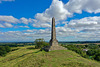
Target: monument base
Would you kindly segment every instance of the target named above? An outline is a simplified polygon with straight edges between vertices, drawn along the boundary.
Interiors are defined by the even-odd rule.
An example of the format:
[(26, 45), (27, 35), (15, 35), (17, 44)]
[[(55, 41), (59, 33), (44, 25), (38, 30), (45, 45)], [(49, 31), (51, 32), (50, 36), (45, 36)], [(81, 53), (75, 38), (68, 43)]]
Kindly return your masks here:
[(59, 45), (56, 46), (47, 46), (43, 48), (42, 49), (46, 51), (50, 51), (57, 50), (64, 50), (68, 49)]

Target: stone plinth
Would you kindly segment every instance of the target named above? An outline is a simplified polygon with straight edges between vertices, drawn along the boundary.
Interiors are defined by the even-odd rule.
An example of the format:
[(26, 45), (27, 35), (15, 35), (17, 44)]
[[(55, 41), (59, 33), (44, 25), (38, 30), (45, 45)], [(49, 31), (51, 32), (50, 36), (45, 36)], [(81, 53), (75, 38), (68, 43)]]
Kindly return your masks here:
[(59, 45), (57, 46), (47, 46), (43, 48), (45, 51), (49, 51), (58, 50), (65, 50), (68, 49)]

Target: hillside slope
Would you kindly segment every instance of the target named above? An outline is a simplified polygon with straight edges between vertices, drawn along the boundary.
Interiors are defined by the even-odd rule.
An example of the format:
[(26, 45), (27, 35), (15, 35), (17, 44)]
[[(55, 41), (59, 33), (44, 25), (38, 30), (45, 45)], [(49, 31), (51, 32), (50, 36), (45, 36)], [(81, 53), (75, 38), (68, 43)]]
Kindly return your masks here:
[[(30, 47), (34, 47), (33, 46), (30, 46), (26, 47), (18, 47), (19, 49), (15, 51), (13, 51), (6, 55), (8, 56), (4, 57), (0, 57), (0, 67), (100, 67), (100, 63), (92, 60), (86, 59), (82, 57), (76, 53), (72, 51), (68, 50), (61, 50), (48, 52), (40, 51), (37, 49), (32, 49)], [(29, 50), (28, 48), (29, 48), (30, 48)]]

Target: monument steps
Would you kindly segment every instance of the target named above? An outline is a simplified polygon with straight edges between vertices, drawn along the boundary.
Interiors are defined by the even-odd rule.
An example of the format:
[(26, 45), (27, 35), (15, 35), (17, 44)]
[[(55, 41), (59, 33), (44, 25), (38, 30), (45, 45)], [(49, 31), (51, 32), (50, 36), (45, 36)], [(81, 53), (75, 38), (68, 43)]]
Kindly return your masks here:
[(46, 51), (50, 51), (57, 50), (64, 50), (68, 49), (59, 45), (56, 46), (47, 46), (43, 48), (42, 49)]

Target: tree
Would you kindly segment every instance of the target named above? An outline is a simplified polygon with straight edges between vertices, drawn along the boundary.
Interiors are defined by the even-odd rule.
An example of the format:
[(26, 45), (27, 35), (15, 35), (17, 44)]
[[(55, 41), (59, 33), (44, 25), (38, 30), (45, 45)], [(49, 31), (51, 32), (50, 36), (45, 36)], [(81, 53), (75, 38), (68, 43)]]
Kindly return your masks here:
[(0, 46), (0, 56), (6, 56), (7, 53), (5, 47), (4, 46)]
[(0, 56), (6, 56), (7, 53), (11, 51), (11, 48), (8, 46), (0, 46)]
[(12, 49), (8, 46), (5, 46), (6, 52), (10, 52), (11, 50)]
[(90, 49), (99, 49), (99, 46), (96, 44), (89, 44), (88, 47)]
[(87, 51), (87, 55), (91, 56), (95, 55), (95, 54), (97, 50), (95, 49), (91, 49)]
[(43, 48), (44, 46), (48, 46), (49, 44), (44, 41), (46, 40), (39, 38), (41, 39), (37, 39), (33, 42), (35, 42), (35, 48)]
[(94, 58), (95, 60), (100, 61), (100, 48), (96, 53)]

